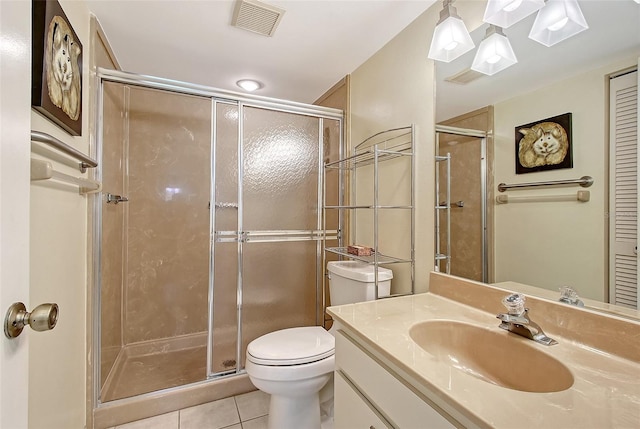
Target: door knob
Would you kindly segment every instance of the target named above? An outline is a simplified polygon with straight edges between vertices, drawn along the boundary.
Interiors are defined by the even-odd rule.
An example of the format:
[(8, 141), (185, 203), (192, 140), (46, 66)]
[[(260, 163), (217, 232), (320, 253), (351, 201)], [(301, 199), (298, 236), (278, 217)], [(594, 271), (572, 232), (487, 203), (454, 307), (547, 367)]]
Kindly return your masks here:
[(27, 312), (24, 303), (18, 302), (10, 306), (6, 314), (4, 328), (5, 336), (10, 339), (18, 337), (21, 333), (24, 327), (28, 324), (34, 331), (45, 331), (53, 329), (56, 325), (58, 319), (59, 309), (58, 305), (54, 303), (47, 303), (39, 305), (31, 312)]

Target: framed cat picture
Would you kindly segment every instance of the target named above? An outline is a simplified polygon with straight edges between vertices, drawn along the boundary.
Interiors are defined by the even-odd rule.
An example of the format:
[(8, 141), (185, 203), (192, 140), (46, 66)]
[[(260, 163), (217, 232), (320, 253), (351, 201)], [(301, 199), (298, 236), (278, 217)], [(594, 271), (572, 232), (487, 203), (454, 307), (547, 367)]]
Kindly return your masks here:
[(55, 0), (32, 0), (32, 107), (72, 135), (77, 136), (81, 135), (82, 129), (82, 57), (83, 49), (80, 41), (59, 3)]
[(520, 174), (557, 169), (573, 168), (572, 149), (572, 132), (571, 128), (572, 118), (571, 112), (515, 127), (515, 160), (516, 174)]

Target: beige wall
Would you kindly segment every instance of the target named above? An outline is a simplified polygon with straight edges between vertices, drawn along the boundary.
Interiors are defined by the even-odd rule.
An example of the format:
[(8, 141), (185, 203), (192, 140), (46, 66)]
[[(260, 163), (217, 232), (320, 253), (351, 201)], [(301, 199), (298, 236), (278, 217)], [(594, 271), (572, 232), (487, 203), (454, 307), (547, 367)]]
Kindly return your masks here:
[[(606, 118), (608, 114), (606, 75), (636, 64), (635, 57), (583, 74), (528, 94), (495, 105), (495, 182), (515, 183), (579, 178), (586, 175), (594, 177), (594, 185), (590, 187), (591, 201), (587, 203), (567, 202), (507, 204), (495, 206), (496, 282), (511, 280), (555, 290), (564, 285), (574, 286), (582, 297), (600, 300), (606, 299), (607, 202), (606, 197), (607, 175), (607, 137)], [(514, 127), (568, 112), (572, 113), (573, 168), (515, 175), (515, 156)], [(521, 190), (508, 193), (515, 196), (562, 194), (576, 193), (576, 187)]]
[[(415, 252), (416, 264), (416, 292), (422, 292), (428, 290), (428, 275), (434, 265), (434, 232), (433, 228), (434, 196), (434, 102), (434, 63), (427, 58), (429, 42), (438, 17), (439, 7), (431, 7), (372, 57), (351, 74), (351, 109), (350, 114), (352, 147), (370, 135), (386, 129), (414, 124), (416, 128), (415, 156), (416, 176), (415, 180), (416, 210)], [(393, 221), (381, 224), (381, 230), (393, 231)], [(393, 244), (399, 248), (407, 244), (398, 242)], [(389, 183), (382, 181), (382, 189)]]
[[(29, 428), (82, 428), (85, 424), (85, 405), (86, 395), (85, 372), (87, 357), (86, 349), (87, 245), (87, 204), (94, 196), (80, 196), (76, 188), (47, 182), (31, 184), (30, 257), (31, 286), (29, 299), (31, 307), (44, 302), (57, 302), (60, 308), (59, 322), (53, 331), (44, 333), (27, 332), (30, 338), (29, 413)], [(73, 137), (33, 110), (30, 121), (32, 129), (48, 133), (87, 154), (89, 147), (89, 29), (89, 11), (84, 2), (60, 0), (61, 5), (83, 45), (82, 118), (82, 137)], [(61, 156), (52, 161), (57, 170), (76, 176), (80, 176), (79, 170)]]

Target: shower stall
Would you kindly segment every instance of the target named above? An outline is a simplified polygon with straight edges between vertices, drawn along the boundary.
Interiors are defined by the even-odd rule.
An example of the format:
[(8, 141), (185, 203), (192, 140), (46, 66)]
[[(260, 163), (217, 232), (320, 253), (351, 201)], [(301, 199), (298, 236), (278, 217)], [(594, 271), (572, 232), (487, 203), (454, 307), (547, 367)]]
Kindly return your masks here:
[[(209, 383), (243, 374), (246, 345), (267, 332), (294, 326), (321, 325), (324, 319), (323, 296), (322, 213), (323, 161), (340, 157), (343, 150), (342, 111), (304, 104), (256, 97), (190, 84), (100, 69), (98, 138), (97, 145), (103, 192), (94, 209), (95, 300), (97, 311), (93, 336), (98, 340), (94, 374), (97, 405), (197, 383)], [(337, 219), (331, 219), (329, 229), (338, 231)], [(336, 181), (340, 178), (327, 176), (326, 181)], [(327, 238), (337, 241), (337, 233)]]
[(483, 131), (440, 125), (436, 125), (435, 232), (435, 270), (473, 280), (484, 282), (489, 282), (488, 205), (487, 164), (487, 134)]

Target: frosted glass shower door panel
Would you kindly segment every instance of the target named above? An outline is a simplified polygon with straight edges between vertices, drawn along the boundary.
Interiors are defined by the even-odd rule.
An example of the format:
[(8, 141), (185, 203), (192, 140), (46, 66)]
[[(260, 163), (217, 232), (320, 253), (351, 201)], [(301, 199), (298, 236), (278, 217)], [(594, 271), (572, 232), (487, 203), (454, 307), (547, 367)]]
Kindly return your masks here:
[(254, 339), (269, 332), (290, 327), (316, 325), (316, 273), (317, 247), (315, 241), (303, 241), (301, 242), (273, 242), (251, 243), (244, 246), (242, 334), (242, 350), (243, 368), (247, 344)]
[(237, 336), (238, 329), (237, 306), (237, 286), (238, 252), (237, 243), (231, 242), (215, 243), (214, 259), (215, 263), (213, 297), (213, 328), (212, 332), (211, 375), (229, 372), (237, 368)]
[(238, 140), (239, 136), (238, 127), (238, 105), (221, 102), (215, 102), (215, 109), (216, 130), (215, 141), (215, 231), (227, 234), (238, 231)]
[(243, 110), (242, 226), (245, 235), (243, 247), (242, 357), (248, 343), (263, 334), (279, 329), (296, 326), (315, 325), (318, 317), (317, 299), (319, 290), (321, 254), (317, 233), (322, 227), (319, 208), (321, 195), (320, 166), (322, 144), (319, 118), (255, 108), (247, 107)]
[(244, 107), (243, 145), (243, 231), (265, 231), (318, 230), (319, 164), (319, 118), (249, 107)]
[[(335, 120), (323, 119), (323, 156), (324, 164), (336, 161), (340, 159), (344, 156), (341, 152), (341, 134), (342, 132), (339, 121)], [(324, 187), (326, 193), (325, 198), (326, 205), (331, 206), (336, 206), (341, 205), (340, 196), (340, 188), (347, 186), (345, 182), (347, 179), (342, 169), (326, 169), (324, 172), (325, 176), (324, 179), (326, 183)], [(347, 214), (338, 210), (329, 210), (325, 213), (326, 217), (326, 229), (329, 231), (334, 231), (339, 229), (341, 215), (343, 216)], [(337, 246), (337, 244), (333, 243), (329, 246)]]

